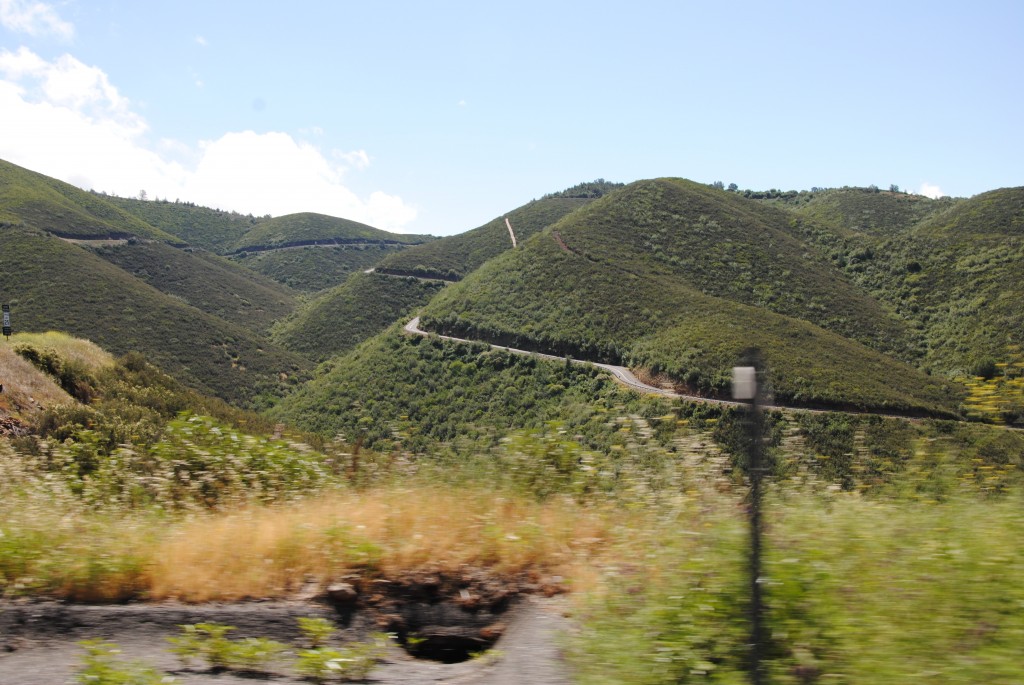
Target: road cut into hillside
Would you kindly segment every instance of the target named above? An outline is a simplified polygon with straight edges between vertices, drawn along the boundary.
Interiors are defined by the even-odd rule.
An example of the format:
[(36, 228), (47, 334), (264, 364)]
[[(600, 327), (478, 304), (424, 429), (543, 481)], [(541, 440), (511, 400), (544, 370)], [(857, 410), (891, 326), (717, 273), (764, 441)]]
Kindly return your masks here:
[[(645, 383), (639, 379), (626, 367), (559, 356), (486, 343), (493, 349), (502, 350), (515, 354), (531, 356), (547, 360), (594, 366), (610, 373), (617, 382), (638, 392), (694, 402), (724, 406), (741, 406), (745, 403), (680, 393)], [(915, 422), (920, 422), (922, 417), (884, 412), (858, 411), (788, 406), (773, 404), (761, 404), (762, 409), (814, 413), (835, 413), (879, 416), (885, 418), (895, 418)], [(479, 344), (483, 342), (439, 334), (419, 328), (420, 316), (410, 320), (402, 329), (406, 334), (433, 337), (462, 343)], [(1008, 426), (992, 426), (1009, 430), (1024, 430)]]
[[(493, 344), (489, 344), (493, 349), (502, 350), (515, 354), (530, 356), (548, 360), (595, 366), (610, 373), (618, 382), (634, 390), (647, 394), (654, 394), (666, 397), (719, 405), (738, 406), (742, 403), (680, 393), (644, 383), (639, 379), (626, 367), (571, 358), (535, 352)], [(420, 317), (416, 316), (402, 328), (407, 334), (425, 336), (435, 336), (439, 338), (464, 343), (477, 344), (481, 341), (477, 341), (438, 334), (419, 328)], [(768, 408), (784, 408), (770, 406)]]

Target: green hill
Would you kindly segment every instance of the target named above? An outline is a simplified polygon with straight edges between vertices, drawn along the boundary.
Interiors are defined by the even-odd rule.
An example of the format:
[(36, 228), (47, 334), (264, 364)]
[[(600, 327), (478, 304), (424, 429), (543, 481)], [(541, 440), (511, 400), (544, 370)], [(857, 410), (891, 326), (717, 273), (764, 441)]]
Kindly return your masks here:
[(567, 417), (606, 425), (609, 416), (596, 406), (621, 406), (635, 397), (593, 367), (550, 362), (475, 345), (403, 335), (396, 326), (328, 363), (326, 372), (300, 387), (271, 410), (273, 418), (325, 436), (345, 435), (349, 440), (387, 451), (396, 443), (410, 450), (436, 449), (437, 443), (455, 441), (493, 443), (511, 428), (538, 427)]
[[(909, 334), (904, 324), (862, 290), (811, 245), (801, 239), (793, 215), (710, 187), (676, 179), (637, 182), (573, 213), (525, 243), (521, 249), (501, 255), (435, 298), (424, 311), (424, 324), (446, 332), (523, 347), (611, 361), (628, 361), (670, 373), (677, 383), (701, 392), (720, 392), (729, 367), (723, 357), (750, 343), (760, 331), (769, 357), (773, 349), (787, 357), (786, 374), (774, 378), (775, 392), (782, 401), (902, 408), (912, 411), (954, 407), (957, 400), (925, 375), (879, 353), (905, 353)], [(840, 350), (849, 356), (857, 374), (810, 372), (799, 377), (787, 375), (802, 360), (831, 358), (837, 364)], [(663, 335), (709, 319), (722, 328), (716, 339), (678, 337), (687, 347), (669, 354)], [(885, 378), (901, 378), (902, 388), (886, 386)], [(877, 388), (883, 393), (873, 399), (866, 388)], [(799, 330), (799, 335), (786, 335), (787, 325)]]
[(876, 188), (841, 188), (802, 193), (790, 202), (803, 216), (851, 231), (868, 233), (885, 236), (906, 230), (923, 220), (962, 201), (949, 198), (933, 199), (923, 196), (898, 192), (882, 191)]
[(383, 243), (304, 246), (245, 252), (231, 255), (230, 259), (237, 264), (274, 280), (290, 288), (309, 293), (313, 293), (340, 285), (352, 274), (374, 267), (389, 256), (407, 249), (403, 245)]
[(389, 256), (378, 265), (378, 270), (397, 275), (409, 275), (458, 281), (487, 261), (512, 247), (511, 238), (505, 220), (507, 216), (519, 243), (570, 213), (592, 201), (592, 198), (567, 197), (551, 197), (529, 203), (470, 231), (414, 247)]
[(383, 331), (400, 318), (425, 304), (444, 284), (438, 281), (426, 281), (411, 277), (399, 277), (361, 273), (353, 273), (344, 284), (323, 293), (300, 308), (293, 316), (279, 324), (274, 330), (272, 340), (284, 347), (316, 360), (324, 360), (350, 350), (363, 341)]
[(151, 226), (133, 215), (106, 201), (100, 196), (85, 192), (71, 185), (0, 160), (0, 223), (27, 225), (65, 239), (94, 240), (119, 240), (131, 237), (146, 238), (179, 245), (185, 244), (179, 238)]
[(14, 325), (18, 331), (60, 330), (94, 341), (114, 353), (142, 352), (151, 361), (199, 390), (234, 401), (249, 402), (263, 392), (279, 393), (285, 387), (284, 379), (308, 368), (308, 361), (274, 346), (247, 328), (224, 320), (159, 291), (86, 249), (27, 227), (9, 226), (0, 229), (4, 247), (0, 254), (0, 291), (11, 306)]
[(158, 200), (143, 201), (138, 199), (103, 196), (105, 200), (140, 218), (147, 223), (179, 238), (189, 245), (220, 254), (227, 252), (257, 223), (266, 219), (198, 206), (189, 202)]
[(956, 203), (906, 230), (886, 236), (854, 235), (831, 244), (833, 258), (855, 279), (898, 312), (914, 328), (924, 354), (921, 363), (943, 374), (961, 376), (974, 373), (975, 369), (1010, 359), (1024, 342), (1024, 188), (1010, 188), (988, 192)]
[[(394, 251), (376, 267), (377, 274), (355, 273), (342, 285), (323, 293), (275, 330), (274, 340), (295, 351), (322, 359), (347, 351), (360, 342), (382, 331), (400, 317), (425, 304), (444, 284), (430, 279), (454, 280), (475, 269), (487, 260), (511, 247), (511, 240), (504, 219), (500, 218), (465, 233)], [(575, 187), (512, 211), (508, 215), (519, 240), (524, 240), (546, 226), (587, 203), (607, 189), (610, 184), (595, 183)], [(244, 259), (270, 257), (283, 258), (295, 251), (280, 250), (271, 252), (247, 254)], [(282, 272), (282, 277), (295, 278), (295, 274), (304, 272), (297, 262), (305, 258), (300, 256)], [(317, 273), (329, 273), (330, 265), (325, 264)], [(367, 261), (368, 267), (378, 263)]]
[(264, 335), (275, 321), (292, 312), (297, 304), (294, 294), (285, 286), (208, 252), (178, 249), (160, 243), (131, 241), (127, 244), (95, 247), (94, 251), (97, 255), (147, 283), (158, 290), (214, 316)]
[(1024, 187), (994, 189), (953, 205), (944, 213), (933, 216), (919, 226), (917, 232), (921, 234), (939, 235), (945, 232), (967, 236), (998, 235), (1019, 237), (1024, 236)]
[(245, 235), (234, 244), (231, 252), (254, 251), (264, 249), (316, 244), (345, 244), (372, 243), (406, 245), (418, 244), (433, 239), (431, 236), (409, 235), (392, 233), (353, 221), (316, 213), (297, 213), (258, 222)]
[(200, 207), (188, 202), (149, 201), (127, 198), (108, 198), (111, 202), (157, 227), (182, 239), (192, 246), (229, 257), (237, 264), (289, 287), (306, 292), (315, 292), (342, 284), (351, 273), (373, 267), (389, 255), (405, 249), (408, 245), (430, 240), (431, 236), (409, 236), (382, 231), (359, 223), (319, 214), (295, 214), (277, 218), (245, 216), (237, 213)]
[(260, 221), (230, 248), (231, 258), (244, 266), (298, 290), (315, 292), (342, 284), (351, 273), (373, 267), (390, 254), (435, 239), (431, 236), (395, 234), (356, 222), (315, 213), (300, 213)]

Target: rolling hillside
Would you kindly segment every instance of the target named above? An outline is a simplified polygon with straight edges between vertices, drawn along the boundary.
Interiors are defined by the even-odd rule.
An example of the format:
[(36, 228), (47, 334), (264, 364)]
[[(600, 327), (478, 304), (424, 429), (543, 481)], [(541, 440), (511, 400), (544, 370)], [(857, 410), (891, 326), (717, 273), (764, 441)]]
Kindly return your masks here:
[(0, 252), (0, 289), (11, 306), (14, 324), (19, 331), (61, 330), (93, 341), (117, 355), (135, 351), (144, 353), (150, 361), (204, 392), (235, 401), (250, 401), (263, 392), (279, 392), (285, 385), (285, 379), (309, 367), (304, 358), (276, 347), (244, 326), (226, 321), (163, 293), (86, 249), (24, 227), (8, 227), (1, 229), (5, 249)]
[(1024, 342), (1024, 188), (1008, 188), (988, 192), (965, 200), (959, 200), (902, 231), (885, 235), (853, 234), (829, 246), (834, 260), (854, 279), (894, 310), (913, 327), (923, 353), (921, 363), (940, 373), (961, 376), (975, 373), (977, 367), (1010, 360)]
[(160, 200), (145, 200), (104, 196), (105, 200), (138, 217), (150, 225), (176, 236), (189, 245), (220, 254), (230, 251), (233, 247), (256, 223), (265, 219), (242, 215), (237, 213), (197, 206), (188, 202)]
[(310, 245), (240, 253), (229, 256), (232, 262), (276, 281), (292, 289), (308, 293), (314, 293), (343, 284), (350, 275), (374, 267), (389, 256), (407, 249), (403, 245), (383, 243), (369, 244), (361, 243), (348, 245)]
[[(791, 214), (681, 179), (636, 182), (566, 217), (516, 250), (492, 260), (462, 282), (443, 291), (424, 311), (424, 323), (443, 332), (587, 358), (631, 362), (670, 374), (676, 383), (700, 392), (722, 392), (730, 363), (722, 364), (762, 333), (765, 346), (777, 348), (788, 361), (773, 383), (777, 398), (794, 402), (949, 410), (957, 405), (957, 393), (890, 357), (906, 351), (910, 336), (906, 325), (858, 287), (820, 252), (797, 237)], [(831, 356), (832, 374), (811, 370), (797, 377), (788, 372), (802, 360), (824, 359)], [(706, 339), (679, 335), (685, 326), (713, 321), (719, 333)], [(864, 372), (842, 378), (839, 369), (853, 367)], [(665, 342), (674, 338), (687, 345), (678, 350)], [(869, 388), (878, 388), (884, 394), (871, 398)]]
[(272, 280), (209, 252), (173, 248), (165, 244), (132, 242), (120, 245), (101, 246), (93, 248), (96, 254), (162, 292), (207, 313), (264, 335), (275, 321), (292, 312), (297, 304), (294, 294), (290, 289)]
[(391, 253), (432, 240), (431, 236), (395, 234), (352, 221), (315, 213), (300, 213), (260, 221), (230, 248), (227, 254), (244, 266), (298, 290), (314, 292), (339, 285), (352, 273), (372, 267)]
[(301, 307), (293, 316), (279, 324), (273, 332), (272, 340), (284, 347), (319, 361), (347, 352), (363, 341), (383, 331), (397, 320), (424, 305), (444, 284), (439, 281), (427, 281), (410, 277), (397, 277), (359, 272), (351, 275), (345, 283), (321, 294)]
[(492, 258), (512, 247), (511, 238), (505, 222), (506, 217), (511, 224), (518, 242), (522, 242), (549, 225), (593, 200), (589, 198), (553, 197), (531, 202), (470, 231), (414, 247), (390, 256), (382, 261), (377, 268), (386, 273), (452, 280), (459, 280)]
[(352, 273), (373, 267), (390, 255), (434, 239), (430, 236), (394, 234), (355, 222), (315, 213), (302, 213), (273, 218), (247, 216), (232, 212), (199, 207), (187, 202), (159, 200), (146, 201), (130, 198), (108, 198), (111, 202), (155, 226), (186, 241), (189, 245), (230, 258), (242, 266), (296, 290), (312, 293), (339, 285)]
[(803, 194), (792, 205), (804, 216), (854, 232), (861, 232), (884, 237), (905, 231), (926, 218), (946, 210), (961, 201), (950, 198), (933, 199), (918, 195), (896, 192), (882, 191), (875, 188), (843, 188), (825, 190)]
[(73, 186), (4, 161), (0, 159), (0, 224), (26, 225), (65, 239), (92, 240), (121, 240), (134, 237), (156, 240), (182, 246), (183, 241), (146, 223), (135, 216), (105, 201), (101, 196), (84, 192)]
[(374, 243), (404, 245), (418, 244), (433, 239), (429, 236), (395, 234), (353, 221), (315, 213), (297, 213), (258, 222), (232, 246), (231, 252), (256, 251), (273, 248), (315, 244), (370, 244)]
[[(491, 258), (511, 248), (511, 240), (503, 217), (465, 233), (394, 251), (380, 263), (367, 261), (367, 267), (376, 264), (376, 274), (355, 273), (342, 285), (323, 293), (275, 330), (274, 340), (295, 351), (320, 359), (348, 351), (357, 344), (383, 331), (398, 318), (425, 304), (440, 288), (444, 281), (457, 280)], [(611, 184), (589, 184), (530, 203), (508, 213), (519, 240), (524, 240), (603, 193)], [(284, 260), (290, 251), (246, 254), (245, 259), (269, 257)], [(282, 279), (294, 274), (298, 266), (291, 265), (290, 269), (282, 270)], [(565, 196), (564, 194), (586, 190), (590, 197)], [(326, 264), (318, 273), (331, 272)]]

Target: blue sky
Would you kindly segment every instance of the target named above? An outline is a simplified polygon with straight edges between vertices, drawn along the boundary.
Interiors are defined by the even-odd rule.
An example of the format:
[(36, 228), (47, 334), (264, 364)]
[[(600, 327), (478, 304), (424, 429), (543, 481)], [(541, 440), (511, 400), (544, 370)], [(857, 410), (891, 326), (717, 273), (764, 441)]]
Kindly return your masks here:
[(534, 198), (596, 177), (625, 182), (662, 175), (757, 189), (896, 184), (910, 192), (964, 196), (1024, 182), (1024, 2), (650, 2), (321, 2), (77, 0), (0, 0), (0, 158), (99, 192), (184, 200), (255, 215), (318, 211), (402, 232), (450, 234), (468, 230)]

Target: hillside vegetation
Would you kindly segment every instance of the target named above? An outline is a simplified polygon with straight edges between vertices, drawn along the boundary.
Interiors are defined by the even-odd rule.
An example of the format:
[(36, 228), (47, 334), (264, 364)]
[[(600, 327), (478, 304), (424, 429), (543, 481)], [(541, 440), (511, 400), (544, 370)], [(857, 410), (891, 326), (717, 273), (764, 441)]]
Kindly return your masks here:
[(133, 242), (121, 245), (94, 247), (95, 254), (160, 291), (200, 310), (224, 320), (265, 335), (274, 321), (290, 313), (296, 306), (295, 296), (287, 287), (235, 264), (226, 259), (204, 251), (184, 250), (153, 242)]
[(462, 282), (445, 290), (424, 309), (424, 324), (460, 336), (603, 361), (627, 362), (667, 374), (680, 386), (699, 393), (719, 394), (725, 389), (729, 370), (744, 347), (760, 341), (776, 367), (772, 386), (778, 401), (851, 407), (900, 408), (910, 411), (952, 411), (962, 393), (884, 354), (908, 356), (908, 328), (852, 282), (822, 254), (799, 240), (790, 215), (721, 191), (684, 181), (664, 180), (634, 183), (566, 217), (516, 250), (491, 261)]
[[(450, 285), (359, 272), (276, 327), (276, 340), (323, 362), (318, 368), (255, 332), (276, 315), (256, 304), (267, 295), (283, 313), (292, 295), (213, 257), (134, 239), (120, 247), (86, 248), (60, 240), (20, 218), (1, 227), (0, 290), (12, 305), (16, 336), (0, 343), (0, 426), (14, 437), (0, 441), (0, 595), (78, 601), (293, 599), (296, 592), (344, 581), (413, 648), (427, 638), (395, 617), (398, 602), (424, 596), (467, 609), (508, 602), (522, 592), (571, 592), (576, 630), (566, 639), (575, 679), (587, 683), (743, 682), (750, 673), (747, 421), (738, 408), (639, 395), (596, 368), (465, 343), (403, 334), (394, 320), (424, 301), (434, 327), (520, 346), (627, 363), (680, 387), (716, 395), (746, 345), (759, 345), (767, 362), (769, 390), (783, 402), (939, 416), (912, 421), (869, 414), (769, 410), (765, 412), (764, 584), (767, 672), (772, 683), (879, 682), (1020, 683), (1024, 590), (1024, 432), (948, 419), (960, 401), (956, 366), (976, 359), (969, 407), (984, 391), (1021, 392), (1022, 355), (1019, 188), (922, 211), (919, 224), (861, 225), (665, 178), (621, 188), (543, 224), (540, 200), (535, 233), (513, 251), (493, 230), (490, 257), (457, 248), (429, 263), (463, 279)], [(194, 388), (263, 408), (284, 390), (295, 390), (261, 415), (241, 410)], [(54, 328), (74, 330), (107, 348), (49, 331)], [(10, 648), (50, 651), (11, 639)], [(896, 358), (930, 366), (931, 376)]]
[(0, 160), (0, 226), (7, 224), (27, 225), (63, 238), (92, 240), (137, 237), (153, 239), (173, 244), (184, 244), (179, 238), (153, 227), (129, 213), (105, 201), (99, 196), (85, 192), (71, 185)]
[[(331, 285), (328, 279), (348, 275), (343, 271), (333, 269), (349, 256), (368, 255), (357, 273), (348, 276), (343, 285), (321, 293), (293, 316), (276, 327), (273, 339), (288, 348), (319, 360), (349, 351), (360, 342), (383, 331), (397, 319), (426, 304), (447, 280), (456, 280), (491, 258), (511, 248), (511, 239), (502, 217), (466, 233), (406, 248), (385, 245), (378, 248), (372, 246), (310, 247), (301, 249), (329, 255), (314, 261), (291, 250), (247, 253), (233, 257), (254, 268), (261, 268), (253, 261), (272, 260), (281, 268), (280, 280), (307, 277), (320, 286)], [(536, 201), (509, 213), (518, 240), (522, 240), (588, 202), (590, 198), (560, 197)], [(376, 266), (376, 274), (361, 273), (363, 265)], [(388, 256), (378, 263), (380, 249), (389, 250)], [(598, 191), (586, 183), (586, 191), (592, 195)], [(342, 251), (338, 257), (330, 256), (333, 250)], [(313, 274), (308, 272), (314, 263), (318, 266)]]
[(310, 245), (270, 250), (245, 252), (230, 255), (231, 261), (298, 291), (313, 293), (340, 285), (353, 273), (362, 272), (377, 265), (389, 256), (407, 249), (403, 245), (383, 243), (363, 244), (347, 245)]
[(1022, 218), (1024, 188), (1008, 188), (949, 203), (945, 209), (930, 213), (924, 221), (899, 231), (881, 235), (854, 233), (841, 237), (818, 230), (806, 230), (806, 238), (819, 244), (839, 267), (908, 322), (921, 353), (920, 364), (942, 374), (957, 376), (987, 375), (986, 369), (1011, 361), (1024, 342), (1021, 332), (1024, 321), (1024, 222)]
[(295, 244), (307, 244), (319, 241), (326, 243), (335, 242), (339, 244), (360, 242), (369, 243), (416, 244), (430, 240), (431, 236), (409, 235), (392, 233), (353, 221), (316, 213), (307, 212), (272, 218), (258, 222), (240, 239), (234, 245), (232, 251), (237, 252), (262, 248), (280, 247)]
[(554, 197), (531, 202), (470, 231), (422, 245), (391, 255), (379, 264), (378, 269), (388, 273), (451, 280), (459, 280), (492, 258), (511, 248), (512, 242), (504, 219), (509, 220), (519, 243), (570, 213), (592, 201), (590, 198), (565, 197)]
[(12, 309), (13, 324), (18, 331), (60, 330), (94, 341), (116, 354), (141, 351), (154, 363), (199, 389), (232, 401), (250, 402), (263, 392), (278, 393), (287, 385), (284, 380), (309, 367), (303, 358), (274, 346), (245, 327), (226, 321), (163, 293), (86, 249), (24, 227), (3, 228), (4, 250), (0, 250), (0, 287)]
[(961, 201), (950, 198), (932, 199), (924, 196), (898, 192), (883, 191), (876, 188), (840, 188), (802, 193), (779, 204), (797, 209), (803, 215), (823, 223), (841, 227), (847, 231), (860, 232), (885, 237), (904, 232), (924, 219), (946, 210)]
[(383, 331), (397, 320), (424, 305), (444, 284), (438, 281), (426, 281), (410, 277), (397, 277), (359, 272), (351, 275), (344, 284), (322, 293), (302, 306), (289, 318), (283, 321), (274, 329), (272, 340), (283, 347), (320, 361), (347, 352), (363, 341)]
[(221, 210), (198, 206), (189, 202), (161, 200), (144, 200), (103, 195), (104, 200), (121, 208), (151, 225), (176, 236), (189, 245), (220, 254), (227, 252), (258, 222), (266, 219)]
[(240, 265), (291, 288), (306, 292), (314, 292), (340, 285), (351, 273), (373, 267), (385, 257), (404, 248), (431, 240), (431, 236), (404, 235), (387, 232), (360, 223), (314, 213), (302, 213), (273, 218), (247, 216), (232, 212), (199, 207), (187, 202), (160, 200), (145, 201), (131, 198), (104, 197), (109, 201), (155, 226), (182, 239), (192, 246), (229, 257)]

